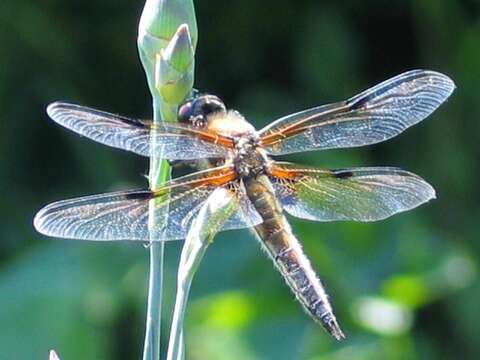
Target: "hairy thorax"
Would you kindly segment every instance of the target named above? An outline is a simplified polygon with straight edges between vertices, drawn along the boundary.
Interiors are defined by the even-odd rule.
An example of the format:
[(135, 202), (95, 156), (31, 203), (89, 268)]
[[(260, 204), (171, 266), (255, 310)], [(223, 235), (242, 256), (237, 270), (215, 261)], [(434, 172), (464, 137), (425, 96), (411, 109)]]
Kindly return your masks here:
[(228, 136), (235, 139), (235, 148), (231, 159), (226, 159), (234, 164), (236, 172), (243, 178), (252, 176), (254, 177), (268, 170), (269, 159), (265, 151), (259, 145), (259, 139), (254, 127), (237, 111), (228, 111), (227, 114), (222, 114), (218, 116), (212, 115), (208, 121), (208, 128), (222, 135)]
[(269, 159), (265, 151), (258, 146), (258, 139), (253, 136), (243, 136), (237, 139), (233, 163), (234, 163), (236, 172), (243, 178), (248, 177), (255, 177), (263, 173), (268, 172)]

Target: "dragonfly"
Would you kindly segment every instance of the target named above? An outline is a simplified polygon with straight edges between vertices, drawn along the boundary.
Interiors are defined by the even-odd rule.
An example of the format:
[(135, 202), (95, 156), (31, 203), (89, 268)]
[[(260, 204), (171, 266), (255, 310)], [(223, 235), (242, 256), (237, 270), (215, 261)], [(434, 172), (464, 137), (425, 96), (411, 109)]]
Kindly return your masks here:
[(189, 174), (171, 180), (155, 190), (130, 190), (76, 198), (53, 203), (40, 210), (35, 217), (34, 226), (40, 233), (55, 237), (97, 241), (134, 240), (146, 242), (184, 239), (199, 210), (216, 189), (222, 189), (229, 197), (231, 211), (219, 231), (246, 228), (252, 229), (270, 258), (307, 313), (339, 341), (346, 338), (337, 320), (325, 289), (290, 226), (285, 214), (312, 221), (354, 221), (369, 222), (385, 219), (397, 213), (410, 210), (436, 197), (434, 188), (419, 176), (396, 167), (357, 167), (333, 170), (274, 160), (275, 156), (308, 151), (357, 147), (378, 143), (390, 139), (426, 118), (444, 102), (456, 88), (454, 82), (447, 75), (427, 70), (412, 70), (391, 78), (344, 101), (316, 107), (282, 117), (258, 131), (237, 111), (228, 109), (216, 95), (200, 94), (186, 100), (178, 109), (178, 122), (152, 122), (117, 115), (70, 103), (56, 102), (48, 106), (47, 113), (57, 123), (77, 133), (103, 144), (145, 156), (160, 156), (169, 161), (196, 162), (197, 168)]

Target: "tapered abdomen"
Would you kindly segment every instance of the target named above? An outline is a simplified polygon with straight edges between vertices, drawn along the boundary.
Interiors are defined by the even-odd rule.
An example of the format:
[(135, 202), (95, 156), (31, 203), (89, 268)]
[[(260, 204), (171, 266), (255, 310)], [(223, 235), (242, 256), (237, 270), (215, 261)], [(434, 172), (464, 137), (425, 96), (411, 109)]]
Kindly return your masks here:
[(275, 196), (269, 180), (266, 176), (261, 175), (256, 178), (246, 179), (245, 186), (249, 197), (257, 211), (263, 219), (263, 223), (254, 228), (265, 249), (307, 313), (322, 324), (327, 331), (339, 341), (345, 337), (338, 324), (334, 315), (326, 293), (319, 279), (316, 275), (298, 240), (293, 234), (289, 225)]

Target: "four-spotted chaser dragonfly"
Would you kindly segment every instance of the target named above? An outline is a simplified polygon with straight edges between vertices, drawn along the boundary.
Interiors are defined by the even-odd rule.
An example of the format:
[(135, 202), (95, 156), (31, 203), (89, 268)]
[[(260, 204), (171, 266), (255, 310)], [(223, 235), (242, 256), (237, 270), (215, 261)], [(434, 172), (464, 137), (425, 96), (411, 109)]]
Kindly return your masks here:
[(200, 95), (186, 101), (179, 109), (177, 123), (142, 121), (112, 114), (77, 105), (59, 102), (49, 105), (47, 112), (54, 121), (78, 133), (101, 143), (145, 156), (160, 155), (170, 161), (202, 161), (209, 165), (191, 174), (171, 180), (156, 191), (144, 190), (122, 191), (56, 202), (45, 207), (35, 216), (34, 225), (38, 231), (49, 236), (87, 240), (129, 240), (150, 241), (152, 229), (149, 225), (150, 207), (154, 208), (155, 223), (162, 224), (153, 238), (163, 241), (185, 238), (193, 219), (212, 192), (219, 187), (226, 190), (234, 207), (232, 214), (224, 224), (222, 230), (253, 228), (265, 249), (306, 311), (338, 340), (344, 338), (322, 285), (291, 229), (283, 211), (300, 218), (318, 221), (351, 220), (368, 222), (384, 219), (396, 213), (411, 209), (434, 198), (436, 192), (428, 183), (415, 174), (393, 167), (362, 167), (332, 170), (274, 161), (271, 156), (325, 149), (357, 147), (381, 142), (391, 138), (424, 119), (449, 97), (455, 87), (451, 79), (434, 71), (416, 70), (398, 75), (347, 100), (314, 108), (283, 117), (258, 131), (237, 111), (228, 110), (218, 96)]

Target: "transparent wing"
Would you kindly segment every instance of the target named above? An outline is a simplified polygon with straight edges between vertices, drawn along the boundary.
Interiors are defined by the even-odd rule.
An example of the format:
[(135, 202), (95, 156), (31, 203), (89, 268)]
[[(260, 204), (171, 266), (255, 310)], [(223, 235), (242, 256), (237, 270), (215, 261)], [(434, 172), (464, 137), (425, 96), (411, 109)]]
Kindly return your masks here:
[(409, 210), (435, 198), (435, 192), (431, 185), (415, 174), (396, 168), (385, 167), (355, 168), (339, 170), (327, 170), (301, 167), (287, 163), (278, 163), (273, 167), (271, 179), (277, 195), (286, 211), (296, 217), (318, 221), (352, 220), (357, 221), (374, 221), (383, 219), (397, 213)]
[(91, 139), (106, 145), (130, 151), (145, 156), (158, 156), (170, 160), (184, 160), (217, 157), (224, 157), (233, 145), (232, 139), (177, 123), (155, 123), (133, 119), (77, 105), (59, 102), (48, 105), (47, 113), (54, 121), (67, 128)]
[(448, 77), (437, 72), (422, 70), (413, 70), (397, 76), (369, 89), (346, 101), (322, 106), (304, 111), (284, 117), (274, 122), (260, 131), (261, 144), (265, 146), (270, 154), (277, 155), (305, 151), (362, 146), (377, 143), (391, 138), (399, 134), (409, 127), (426, 118), (448, 98), (455, 88), (453, 81)]
[[(184, 239), (193, 220), (204, 202), (216, 188), (223, 187), (227, 190), (231, 197), (232, 204), (235, 208), (232, 215), (226, 222), (221, 230), (235, 229), (249, 227), (257, 224), (262, 221), (232, 172), (226, 167), (207, 170), (173, 180), (156, 192), (146, 190), (117, 192), (90, 196), (56, 202), (45, 207), (37, 214), (34, 220), (34, 225), (37, 231), (49, 236), (87, 240), (129, 240), (150, 241), (150, 229), (155, 232), (154, 239), (160, 241)], [(154, 208), (153, 217), (149, 216), (151, 206)]]

